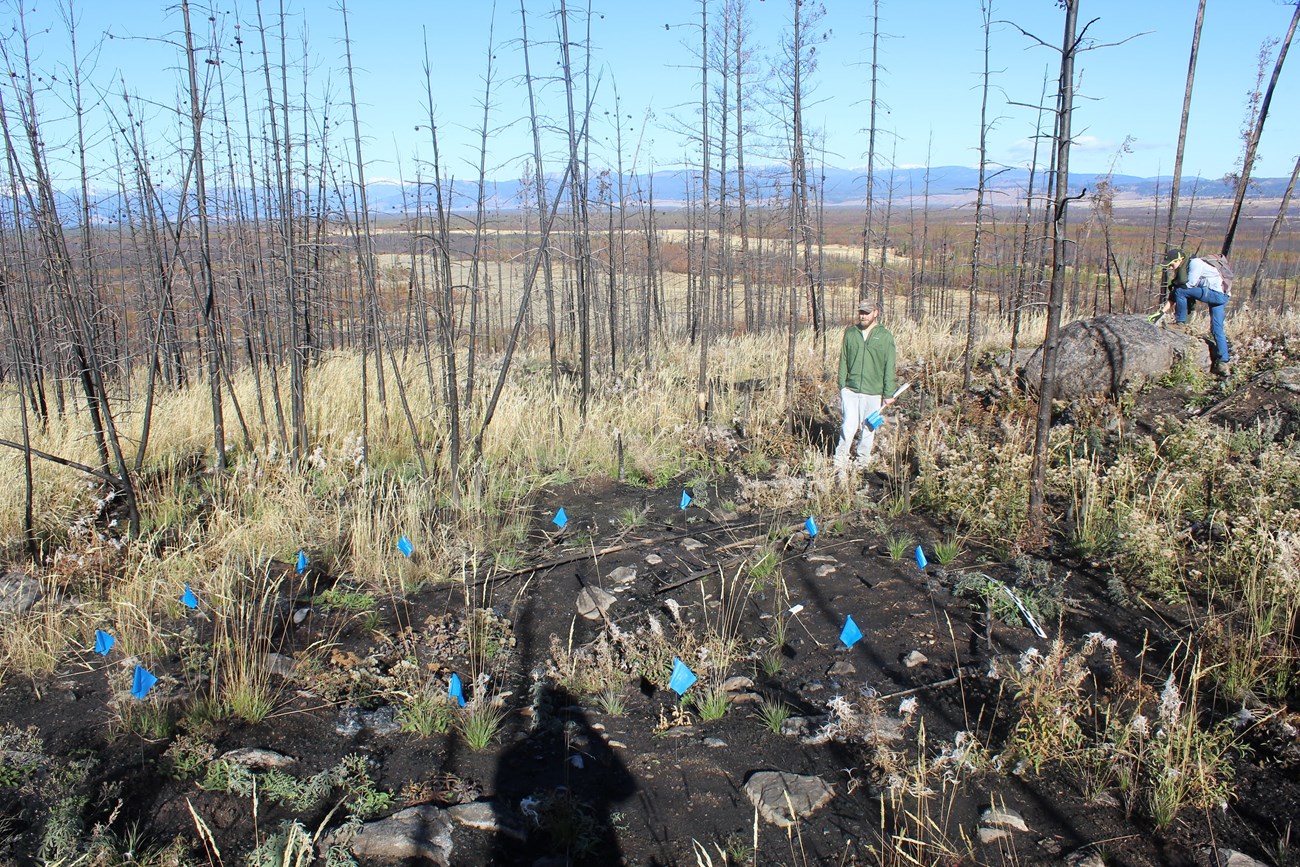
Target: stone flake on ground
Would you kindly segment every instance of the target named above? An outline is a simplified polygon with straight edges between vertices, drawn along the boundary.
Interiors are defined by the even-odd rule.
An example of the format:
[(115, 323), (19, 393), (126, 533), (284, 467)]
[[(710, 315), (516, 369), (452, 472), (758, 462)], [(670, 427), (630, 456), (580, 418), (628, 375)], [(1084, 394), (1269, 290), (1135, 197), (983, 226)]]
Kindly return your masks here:
[(410, 859), (426, 859), (441, 867), (450, 867), (453, 844), (451, 836), (453, 821), (446, 811), (428, 804), (402, 810), (384, 819), (367, 823), (349, 840), (337, 831), (326, 839), (331, 843), (342, 843), (354, 855), (382, 863), (395, 864)]
[(30, 611), (43, 595), (43, 591), (39, 582), (24, 572), (15, 570), (0, 576), (0, 612), (22, 614)]
[(1215, 854), (1215, 864), (1219, 867), (1268, 867), (1265, 863), (1243, 853), (1227, 848), (1219, 848)]
[(775, 771), (758, 771), (750, 775), (743, 787), (751, 802), (766, 821), (781, 828), (788, 828), (793, 824), (793, 820), (810, 816), (832, 799), (834, 795), (834, 789), (819, 777)]
[(689, 551), (694, 551), (702, 549), (706, 547), (705, 543), (693, 538), (689, 537), (684, 539), (679, 543), (681, 547)]
[(607, 579), (611, 583), (622, 585), (628, 585), (634, 583), (637, 577), (637, 568), (633, 565), (625, 565), (617, 568), (610, 572)]
[(903, 664), (908, 668), (915, 668), (928, 662), (928, 658), (918, 650), (913, 650), (904, 657)]
[(827, 564), (818, 567), (815, 572), (816, 577), (823, 578), (835, 573), (838, 568), (834, 565)]
[(662, 557), (653, 553), (649, 553), (644, 559), (644, 561), (647, 565), (654, 566), (660, 565), (664, 562)]
[(986, 845), (1011, 836), (1009, 831), (1001, 828), (980, 827), (978, 830), (978, 836), (980, 843)]
[(517, 820), (507, 814), (495, 804), (490, 802), (478, 801), (464, 804), (458, 804), (447, 808), (446, 813), (460, 825), (478, 830), (503, 834), (521, 842), (527, 839), (527, 832)]
[(221, 755), (219, 759), (256, 769), (274, 768), (279, 769), (285, 768), (295, 763), (296, 759), (269, 749), (253, 747), (244, 747), (231, 750)]
[(1003, 807), (988, 807), (981, 813), (980, 822), (986, 825), (1002, 827), (1028, 833), (1029, 829), (1020, 814), (1013, 810)]
[(611, 593), (593, 585), (589, 585), (582, 588), (578, 594), (576, 602), (577, 611), (583, 617), (590, 620), (599, 620), (603, 618), (616, 599)]

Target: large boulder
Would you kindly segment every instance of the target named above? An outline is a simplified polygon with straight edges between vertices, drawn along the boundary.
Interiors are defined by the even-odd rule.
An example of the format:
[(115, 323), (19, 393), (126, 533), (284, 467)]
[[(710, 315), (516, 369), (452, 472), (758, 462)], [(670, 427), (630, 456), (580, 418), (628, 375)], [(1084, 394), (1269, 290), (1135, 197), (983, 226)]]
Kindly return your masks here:
[[(1068, 399), (1097, 394), (1118, 395), (1128, 384), (1167, 373), (1179, 360), (1185, 359), (1203, 370), (1211, 365), (1208, 342), (1151, 323), (1142, 315), (1108, 315), (1074, 322), (1062, 328), (1059, 339), (1055, 398)], [(1027, 387), (1036, 391), (1042, 376), (1042, 347), (1034, 351), (1024, 366), (1022, 377)]]

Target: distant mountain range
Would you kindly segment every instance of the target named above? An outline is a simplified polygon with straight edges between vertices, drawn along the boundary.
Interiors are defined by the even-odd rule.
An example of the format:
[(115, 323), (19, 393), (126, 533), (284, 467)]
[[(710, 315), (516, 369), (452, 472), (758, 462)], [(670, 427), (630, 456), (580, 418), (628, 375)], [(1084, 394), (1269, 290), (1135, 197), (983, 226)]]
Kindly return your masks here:
[[(948, 166), (931, 168), (877, 169), (873, 184), (878, 202), (892, 195), (898, 201), (925, 195), (928, 175), (928, 193), (932, 198), (973, 197), (978, 183), (978, 170), (970, 167)], [(630, 200), (647, 198), (652, 185), (656, 206), (679, 207), (698, 195), (698, 171), (693, 181), (687, 171), (671, 170), (624, 181)], [(866, 170), (844, 168), (809, 169), (809, 183), (823, 182), (826, 206), (857, 206), (866, 200)], [(789, 171), (784, 167), (764, 167), (747, 173), (750, 203), (770, 201), (778, 194), (783, 198), (789, 195)], [(1119, 198), (1140, 199), (1168, 195), (1172, 176), (1147, 177), (1112, 175), (1109, 180)], [(986, 185), (998, 204), (1009, 204), (1023, 197), (1030, 175), (1026, 169), (989, 170)], [(414, 190), (409, 187), (404, 192), (399, 184), (381, 181), (368, 184), (368, 201), (376, 214), (401, 213), (405, 203), (414, 202)], [(1181, 186), (1182, 200), (1231, 198), (1236, 188), (1222, 178), (1184, 177)], [(512, 209), (518, 206), (519, 183), (515, 181), (488, 182), (488, 208)], [(1249, 198), (1281, 198), (1289, 178), (1253, 178)], [(478, 190), (475, 183), (456, 180), (454, 200), (457, 211), (472, 206)], [(1092, 192), (1105, 175), (1071, 174), (1071, 194), (1076, 194), (1085, 188)], [(1042, 190), (1045, 176), (1041, 171), (1035, 180), (1036, 188)], [(596, 200), (596, 182), (592, 179), (592, 199)]]
[[(877, 169), (873, 180), (878, 203), (892, 196), (896, 202), (922, 197), (927, 192), (937, 205), (972, 199), (979, 180), (977, 168), (945, 166), (932, 168)], [(666, 170), (625, 180), (625, 191), (630, 201), (647, 200), (652, 189), (656, 207), (675, 208), (698, 196), (698, 171)], [(861, 206), (866, 200), (866, 169), (809, 168), (809, 182), (824, 186), (824, 203), (831, 207)], [(416, 204), (418, 194), (414, 184), (377, 179), (366, 186), (371, 213), (376, 216), (399, 215)], [(746, 173), (749, 203), (762, 205), (789, 198), (789, 172), (785, 166), (767, 166)], [(1030, 174), (1024, 169), (990, 169), (985, 185), (995, 205), (1002, 206), (1022, 202)], [(1109, 178), (1119, 201), (1138, 201), (1168, 194), (1171, 176), (1145, 177), (1114, 175)], [(1235, 187), (1221, 178), (1208, 179), (1190, 176), (1184, 177), (1181, 188), (1182, 201), (1232, 198)], [(488, 182), (486, 207), (490, 210), (514, 210), (519, 208), (520, 182), (513, 180)], [(1253, 178), (1249, 199), (1278, 199), (1284, 193), (1288, 178)], [(474, 209), (477, 183), (459, 179), (454, 182), (453, 208), (461, 212)], [(1071, 195), (1096, 190), (1104, 175), (1071, 174)], [(102, 223), (110, 223), (118, 218), (116, 200), (102, 199), (92, 207)], [(177, 207), (176, 191), (164, 191), (160, 198), (173, 217)], [(75, 219), (77, 197), (69, 191), (63, 204), (65, 216)], [(212, 189), (209, 195), (213, 202), (229, 202), (228, 190)], [(597, 176), (591, 176), (591, 201), (599, 201)], [(1043, 190), (1044, 172), (1035, 178), (1036, 192)], [(550, 178), (548, 195), (553, 196), (558, 177)], [(734, 200), (735, 176), (731, 174), (729, 186)], [(432, 197), (426, 188), (422, 199), (426, 206)], [(349, 201), (346, 211), (353, 211), (355, 205)]]

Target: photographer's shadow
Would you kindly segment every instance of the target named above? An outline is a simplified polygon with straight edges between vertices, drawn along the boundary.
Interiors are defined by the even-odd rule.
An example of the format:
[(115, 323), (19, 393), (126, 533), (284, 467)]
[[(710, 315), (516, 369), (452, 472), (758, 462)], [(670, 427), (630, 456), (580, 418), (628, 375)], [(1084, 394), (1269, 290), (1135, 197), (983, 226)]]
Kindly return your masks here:
[(498, 833), (493, 840), (491, 863), (503, 865), (615, 865), (623, 862), (618, 839), (619, 817), (614, 807), (636, 792), (636, 782), (600, 732), (593, 729), (584, 711), (562, 687), (547, 683), (536, 702), (529, 732), (503, 753), (494, 776), (494, 799), (502, 818), (501, 826), (526, 829), (526, 840), (518, 834)]

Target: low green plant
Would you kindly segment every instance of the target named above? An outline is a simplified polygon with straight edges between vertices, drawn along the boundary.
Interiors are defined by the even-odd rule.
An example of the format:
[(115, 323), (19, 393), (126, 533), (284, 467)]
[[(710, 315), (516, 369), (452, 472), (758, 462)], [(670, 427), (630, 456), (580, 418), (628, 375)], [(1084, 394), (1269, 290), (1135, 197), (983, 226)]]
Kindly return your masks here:
[(207, 741), (185, 734), (176, 737), (164, 754), (168, 775), (178, 780), (188, 780), (197, 778), (205, 771), (215, 754), (215, 746)]
[(627, 506), (620, 510), (617, 520), (620, 527), (625, 530), (630, 530), (642, 526), (646, 523), (646, 512), (637, 507), (633, 506)]
[(776, 552), (770, 548), (764, 547), (748, 565), (748, 575), (757, 592), (761, 592), (779, 571), (780, 560)]
[(484, 750), (493, 743), (502, 730), (506, 717), (506, 710), (493, 704), (488, 700), (475, 700), (460, 711), (456, 718), (456, 727), (470, 749), (476, 752)]
[(954, 534), (947, 534), (943, 539), (935, 542), (933, 547), (936, 560), (943, 566), (949, 565), (961, 554), (962, 547), (960, 539)]
[(405, 695), (397, 712), (397, 719), (402, 731), (425, 737), (445, 733), (451, 728), (456, 713), (448, 695), (430, 690), (420, 690)]
[(696, 694), (693, 702), (702, 722), (710, 722), (720, 720), (726, 713), (730, 705), (730, 695), (719, 687), (710, 687)]
[(616, 685), (610, 685), (596, 693), (595, 700), (602, 713), (613, 716), (620, 716), (627, 711), (626, 701), (622, 689)]
[(764, 697), (759, 700), (756, 710), (757, 716), (765, 728), (775, 734), (781, 734), (784, 722), (791, 717), (791, 710), (782, 700)]
[(885, 540), (887, 549), (891, 558), (895, 560), (902, 560), (915, 545), (915, 538), (908, 533), (891, 534), (887, 535)]

